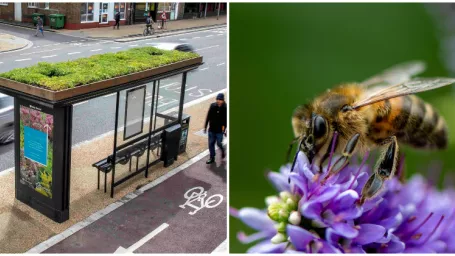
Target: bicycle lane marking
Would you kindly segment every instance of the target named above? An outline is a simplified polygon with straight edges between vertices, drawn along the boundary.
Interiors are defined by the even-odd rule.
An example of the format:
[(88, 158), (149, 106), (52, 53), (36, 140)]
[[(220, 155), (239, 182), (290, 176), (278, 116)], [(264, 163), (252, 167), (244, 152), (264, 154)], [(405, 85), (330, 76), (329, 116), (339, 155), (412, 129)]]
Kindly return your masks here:
[[(190, 253), (210, 253), (220, 245), (227, 238), (226, 223), (227, 204), (226, 199), (226, 161), (220, 162), (218, 153), (218, 164), (206, 166), (207, 155), (151, 189), (146, 190), (141, 194), (142, 188), (137, 191), (139, 195), (93, 223), (80, 230), (46, 250), (45, 253), (59, 252), (64, 253), (113, 253), (121, 247), (126, 248), (134, 248), (134, 253), (149, 253), (158, 252), (177, 253), (181, 252)], [(206, 193), (204, 205), (209, 207), (202, 207), (192, 215), (191, 214), (195, 209), (187, 205), (185, 208), (179, 207), (186, 204), (185, 194), (190, 190), (198, 187), (196, 195), (200, 194), (201, 188)], [(170, 225), (148, 240), (144, 238), (164, 223)], [(139, 241), (146, 241), (138, 248), (133, 247)], [(190, 191), (190, 197), (195, 194)], [(144, 189), (149, 186), (145, 184)], [(222, 201), (218, 202), (221, 197)]]
[[(217, 163), (212, 165), (207, 165), (205, 162), (209, 157), (202, 159), (182, 172), (180, 176), (167, 185), (176, 189), (176, 185), (185, 187), (183, 194), (181, 189), (175, 193), (179, 199), (177, 207), (181, 209), (173, 218), (166, 221), (169, 225), (167, 229), (161, 232), (160, 235), (149, 241), (139, 248), (135, 253), (212, 253), (226, 238), (227, 233), (226, 228), (227, 223), (226, 214), (227, 210), (226, 193), (226, 165), (224, 161), (220, 161), (220, 153), (218, 150), (217, 155)], [(195, 185), (185, 184), (187, 179), (191, 180), (194, 179), (204, 182), (200, 185)]]

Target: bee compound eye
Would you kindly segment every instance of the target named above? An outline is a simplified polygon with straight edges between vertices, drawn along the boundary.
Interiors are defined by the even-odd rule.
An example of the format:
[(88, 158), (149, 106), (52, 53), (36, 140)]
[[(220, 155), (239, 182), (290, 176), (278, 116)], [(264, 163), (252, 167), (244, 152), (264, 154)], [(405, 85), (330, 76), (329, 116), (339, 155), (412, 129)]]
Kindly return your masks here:
[(325, 135), (326, 131), (327, 131), (326, 122), (324, 118), (320, 116), (317, 116), (314, 120), (314, 126), (313, 133), (316, 138), (320, 138)]

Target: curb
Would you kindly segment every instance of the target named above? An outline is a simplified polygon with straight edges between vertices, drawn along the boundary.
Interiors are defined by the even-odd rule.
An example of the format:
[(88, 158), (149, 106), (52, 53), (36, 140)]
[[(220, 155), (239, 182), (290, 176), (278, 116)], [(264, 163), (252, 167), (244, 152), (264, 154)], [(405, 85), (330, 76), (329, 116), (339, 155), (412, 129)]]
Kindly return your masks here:
[(157, 38), (176, 35), (188, 33), (189, 31), (194, 32), (208, 30), (221, 27), (225, 27), (226, 25), (227, 24), (224, 24), (220, 25), (214, 25), (198, 27), (185, 29), (173, 30), (168, 32), (158, 33), (156, 35), (148, 36), (141, 36), (126, 38), (114, 39), (114, 42), (127, 42), (143, 40), (153, 38)]
[[(7, 25), (21, 27), (31, 29), (36, 29), (36, 28), (29, 25), (27, 25), (20, 23), (13, 23), (6, 21), (0, 20), (0, 24), (5, 24)], [(44, 31), (58, 33), (58, 31), (53, 29), (43, 29)], [(26, 24), (28, 24), (27, 22)]]
[[(27, 41), (27, 44), (23, 46), (13, 49), (6, 50), (0, 51), (0, 54), (11, 52), (12, 52), (24, 49), (24, 48), (31, 47), (33, 44), (34, 43), (29, 40), (22, 38), (20, 38)], [(18, 38), (19, 38), (21, 37), (16, 37)], [(17, 36), (13, 36), (15, 37)]]

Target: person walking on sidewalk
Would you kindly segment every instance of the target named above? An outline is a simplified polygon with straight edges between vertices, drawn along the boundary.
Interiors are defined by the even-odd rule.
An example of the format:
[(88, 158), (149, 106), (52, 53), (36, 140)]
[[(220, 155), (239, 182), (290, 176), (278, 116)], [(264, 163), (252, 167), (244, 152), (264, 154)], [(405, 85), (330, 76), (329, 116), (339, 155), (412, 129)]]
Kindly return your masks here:
[(226, 155), (225, 149), (223, 147), (222, 143), (223, 137), (226, 133), (227, 123), (227, 105), (224, 100), (224, 93), (219, 93), (216, 98), (216, 102), (211, 104), (210, 108), (209, 108), (205, 124), (204, 133), (208, 132), (207, 131), (207, 126), (210, 122), (208, 138), (210, 155), (210, 159), (205, 163), (210, 164), (215, 163), (215, 141), (222, 152), (222, 158), (224, 159)]
[(115, 29), (116, 25), (118, 30), (119, 29), (120, 19), (120, 13), (118, 10), (117, 13), (115, 15), (115, 22), (116, 22), (113, 28)]
[(44, 37), (43, 28), (43, 19), (42, 21), (41, 17), (38, 16), (37, 18), (37, 22), (35, 36), (38, 36), (38, 32), (42, 32), (41, 33)]
[(164, 29), (164, 24), (167, 18), (166, 15), (165, 11), (163, 9), (162, 15), (161, 13), (161, 18), (162, 24), (161, 25), (161, 29)]

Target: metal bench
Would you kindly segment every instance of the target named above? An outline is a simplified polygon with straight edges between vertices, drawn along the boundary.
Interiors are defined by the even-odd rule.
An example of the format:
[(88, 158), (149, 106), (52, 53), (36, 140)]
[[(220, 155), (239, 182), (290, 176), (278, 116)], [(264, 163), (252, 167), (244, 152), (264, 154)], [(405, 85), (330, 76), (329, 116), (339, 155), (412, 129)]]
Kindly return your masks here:
[[(104, 174), (104, 192), (107, 193), (107, 173), (111, 172), (114, 164), (120, 164), (124, 165), (129, 163), (129, 172), (133, 171), (132, 170), (132, 158), (136, 156), (136, 172), (139, 168), (139, 158), (144, 155), (147, 149), (147, 145), (148, 139), (145, 139), (129, 146), (117, 152), (116, 158), (114, 163), (113, 155), (108, 156), (108, 157), (97, 162), (92, 165), (93, 167), (97, 168), (98, 174), (98, 184), (97, 188), (100, 189), (100, 173), (103, 172)], [(161, 143), (161, 134), (158, 134), (150, 138), (150, 147), (149, 147), (151, 151), (158, 149), (157, 154), (159, 157), (159, 151)]]

